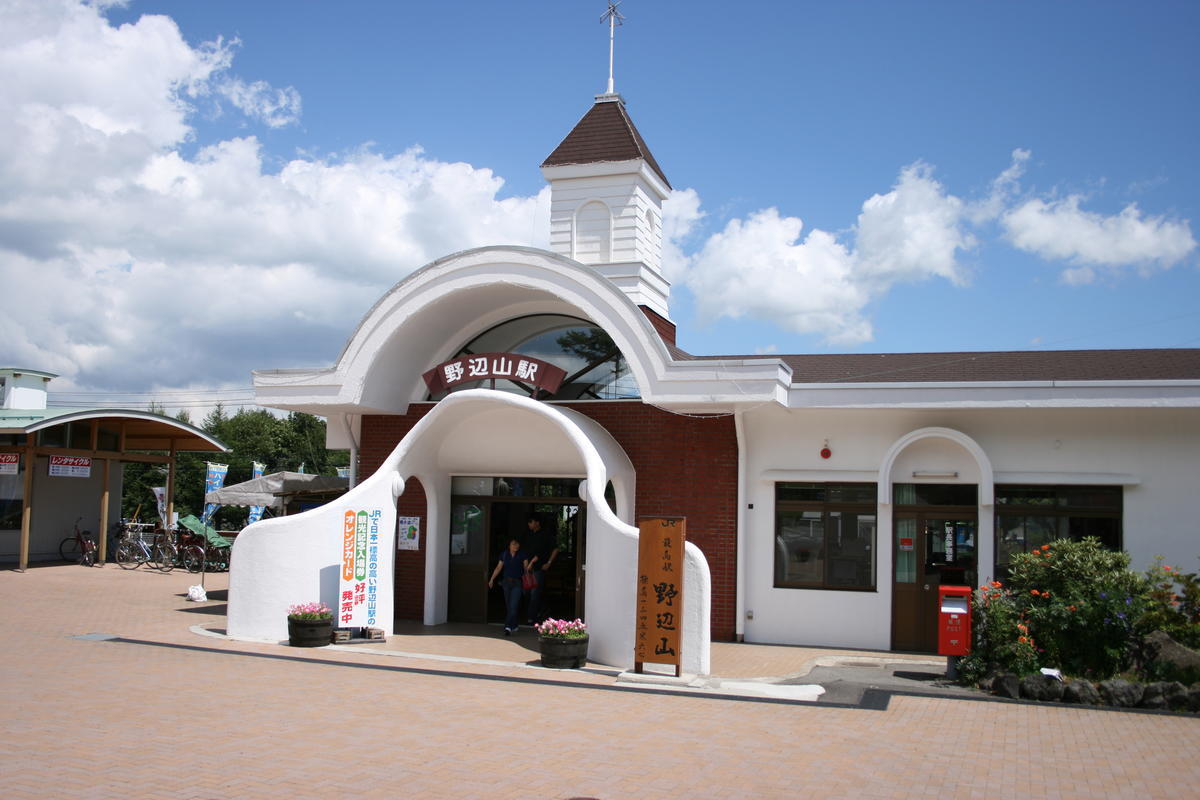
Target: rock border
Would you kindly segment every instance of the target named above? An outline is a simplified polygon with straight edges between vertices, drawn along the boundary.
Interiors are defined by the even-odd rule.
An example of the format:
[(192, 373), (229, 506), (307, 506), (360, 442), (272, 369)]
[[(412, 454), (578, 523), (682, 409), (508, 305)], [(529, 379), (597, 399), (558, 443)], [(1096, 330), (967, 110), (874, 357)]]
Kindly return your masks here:
[(1148, 683), (1138, 683), (1116, 678), (1094, 683), (1080, 679), (1062, 680), (1053, 676), (1035, 673), (1020, 677), (1012, 673), (998, 673), (979, 682), (979, 689), (1003, 698), (1096, 707), (1129, 708), (1200, 713), (1200, 683), (1194, 683), (1189, 687), (1177, 681), (1159, 681)]

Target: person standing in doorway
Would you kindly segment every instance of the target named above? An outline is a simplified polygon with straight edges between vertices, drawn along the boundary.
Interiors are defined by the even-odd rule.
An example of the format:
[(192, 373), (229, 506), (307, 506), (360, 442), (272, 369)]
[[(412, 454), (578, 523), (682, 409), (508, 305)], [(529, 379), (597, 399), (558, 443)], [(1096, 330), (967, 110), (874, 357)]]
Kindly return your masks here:
[(543, 529), (542, 520), (537, 514), (530, 514), (527, 520), (529, 533), (526, 539), (525, 550), (530, 556), (529, 564), (536, 582), (530, 593), (530, 600), (528, 614), (528, 624), (533, 625), (542, 622), (542, 602), (548, 571), (559, 554), (556, 531)]
[(519, 610), (522, 594), (522, 575), (530, 569), (529, 559), (521, 548), (519, 539), (512, 538), (507, 547), (500, 555), (487, 586), (492, 588), (497, 577), (501, 575), (501, 585), (506, 607), (505, 636), (510, 636), (518, 631)]

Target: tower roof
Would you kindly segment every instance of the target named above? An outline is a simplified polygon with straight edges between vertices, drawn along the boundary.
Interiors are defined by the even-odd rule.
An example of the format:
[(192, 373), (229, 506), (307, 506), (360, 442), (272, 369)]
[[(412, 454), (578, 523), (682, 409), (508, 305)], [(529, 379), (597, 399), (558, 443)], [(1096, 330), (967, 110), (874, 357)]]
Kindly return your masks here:
[(627, 113), (622, 99), (615, 95), (598, 95), (597, 101), (543, 163), (542, 167), (593, 163), (614, 162), (643, 159), (659, 178), (671, 189), (669, 182)]

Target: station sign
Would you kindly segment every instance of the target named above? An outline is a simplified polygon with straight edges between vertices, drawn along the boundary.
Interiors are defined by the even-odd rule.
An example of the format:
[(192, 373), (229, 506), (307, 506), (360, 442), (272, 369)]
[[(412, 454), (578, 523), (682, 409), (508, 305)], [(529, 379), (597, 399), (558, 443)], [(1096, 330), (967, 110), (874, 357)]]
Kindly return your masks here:
[(644, 663), (675, 665), (676, 676), (680, 675), (684, 591), (684, 562), (686, 531), (686, 517), (657, 517), (639, 519), (639, 541), (634, 660), (635, 672), (642, 673)]
[(531, 395), (535, 396), (539, 390), (551, 395), (557, 392), (566, 376), (565, 370), (551, 363), (527, 356), (509, 353), (484, 353), (463, 356), (443, 363), (424, 373), (423, 378), (431, 393), (441, 393), (461, 384), (484, 381), (490, 381), (492, 389), (497, 381), (515, 382), (531, 387)]

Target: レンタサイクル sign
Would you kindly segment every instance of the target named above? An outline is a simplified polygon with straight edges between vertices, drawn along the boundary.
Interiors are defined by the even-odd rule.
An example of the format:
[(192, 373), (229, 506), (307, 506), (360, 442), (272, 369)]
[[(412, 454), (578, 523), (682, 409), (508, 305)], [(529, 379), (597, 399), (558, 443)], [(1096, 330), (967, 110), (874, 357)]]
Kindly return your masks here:
[(50, 456), (49, 467), (49, 476), (66, 477), (78, 477), (85, 478), (90, 477), (92, 461), (91, 457), (54, 456)]
[(485, 353), (462, 356), (441, 364), (423, 374), (423, 378), (430, 392), (435, 394), (446, 391), (460, 384), (491, 380), (493, 389), (497, 380), (517, 382), (532, 387), (532, 394), (543, 391), (551, 395), (557, 392), (566, 376), (566, 371), (548, 362), (527, 356), (508, 353)]
[(641, 673), (644, 662), (675, 665), (676, 676), (680, 675), (683, 616), (683, 592), (686, 519), (681, 517), (667, 518), (646, 518), (639, 521), (639, 542), (635, 639), (635, 672)]
[(15, 475), (19, 474), (20, 453), (0, 453), (0, 475)]

